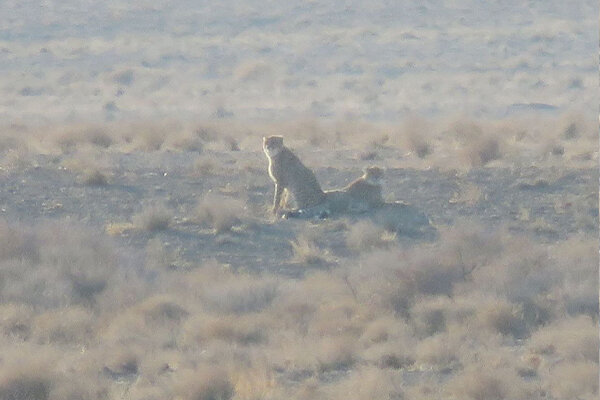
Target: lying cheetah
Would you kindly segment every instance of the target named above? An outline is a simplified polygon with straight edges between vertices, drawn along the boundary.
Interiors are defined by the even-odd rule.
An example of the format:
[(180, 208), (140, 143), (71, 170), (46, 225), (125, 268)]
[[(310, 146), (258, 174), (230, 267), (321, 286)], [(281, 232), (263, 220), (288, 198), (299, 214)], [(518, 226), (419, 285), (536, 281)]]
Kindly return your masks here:
[(384, 174), (384, 169), (377, 167), (372, 166), (365, 168), (363, 176), (354, 181), (342, 190), (347, 195), (349, 203), (349, 211), (354, 212), (362, 212), (382, 206), (385, 202), (382, 195), (382, 182)]
[(306, 218), (315, 218), (313, 217), (325, 218), (332, 215), (351, 214), (358, 214), (367, 212), (382, 207), (385, 203), (382, 194), (382, 182), (384, 170), (378, 167), (367, 167), (364, 171), (363, 175), (342, 189), (325, 191), (325, 201), (318, 204), (310, 208), (302, 208), (286, 213), (285, 217)]

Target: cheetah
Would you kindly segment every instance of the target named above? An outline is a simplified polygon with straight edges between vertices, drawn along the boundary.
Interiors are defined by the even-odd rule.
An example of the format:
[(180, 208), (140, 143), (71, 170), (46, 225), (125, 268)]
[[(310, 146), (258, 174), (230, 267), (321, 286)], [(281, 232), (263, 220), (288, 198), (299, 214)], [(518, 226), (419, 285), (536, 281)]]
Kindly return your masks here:
[(313, 172), (303, 164), (297, 156), (289, 149), (284, 145), (282, 136), (271, 136), (267, 137), (263, 137), (263, 149), (269, 161), (268, 172), (275, 185), (274, 197), (272, 211), (276, 216), (282, 208), (282, 197), (284, 190), (292, 197), (295, 202), (297, 209), (308, 209), (317, 206), (325, 201), (325, 194), (321, 188)]
[(385, 171), (381, 168), (372, 166), (366, 168), (363, 175), (342, 189), (325, 191), (325, 201), (309, 209), (300, 209), (299, 212), (289, 215), (295, 217), (309, 217), (318, 216), (321, 218), (334, 215), (351, 214), (359, 214), (380, 208), (386, 203), (382, 195), (382, 182)]
[(381, 167), (372, 166), (365, 168), (364, 173), (361, 177), (355, 180), (342, 190), (346, 195), (348, 199), (348, 203), (349, 211), (354, 212), (363, 212), (380, 207), (385, 203), (382, 193), (382, 182), (384, 175), (384, 171)]

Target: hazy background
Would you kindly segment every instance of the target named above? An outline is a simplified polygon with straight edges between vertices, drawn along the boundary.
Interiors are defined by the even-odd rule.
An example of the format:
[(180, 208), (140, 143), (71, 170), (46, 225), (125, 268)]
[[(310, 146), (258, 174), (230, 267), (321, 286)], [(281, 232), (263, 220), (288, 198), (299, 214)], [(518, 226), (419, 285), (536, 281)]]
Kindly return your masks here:
[(570, 2), (550, 1), (376, 1), (366, 4), (362, 1), (219, 1), (90, 1), (86, 0), (40, 1), (0, 1), (0, 116), (4, 122), (95, 121), (144, 118), (278, 120), (294, 117), (340, 120), (398, 121), (412, 113), (428, 117), (462, 114), (471, 117), (497, 118), (530, 111), (549, 113), (574, 110), (597, 114), (598, 3), (592, 0)]

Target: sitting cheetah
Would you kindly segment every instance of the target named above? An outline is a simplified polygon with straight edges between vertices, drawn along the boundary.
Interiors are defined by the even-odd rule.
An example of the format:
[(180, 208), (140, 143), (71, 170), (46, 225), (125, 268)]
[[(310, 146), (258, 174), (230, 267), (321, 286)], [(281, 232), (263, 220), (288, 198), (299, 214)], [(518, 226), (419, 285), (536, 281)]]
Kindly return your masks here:
[(275, 189), (273, 205), (272, 209), (273, 213), (278, 214), (282, 207), (281, 202), (284, 190), (293, 197), (298, 209), (307, 209), (317, 206), (325, 201), (325, 195), (320, 186), (313, 172), (305, 166), (291, 150), (284, 146), (282, 136), (270, 136), (268, 137), (263, 137), (263, 149), (269, 161), (268, 171), (271, 178), (275, 184)]

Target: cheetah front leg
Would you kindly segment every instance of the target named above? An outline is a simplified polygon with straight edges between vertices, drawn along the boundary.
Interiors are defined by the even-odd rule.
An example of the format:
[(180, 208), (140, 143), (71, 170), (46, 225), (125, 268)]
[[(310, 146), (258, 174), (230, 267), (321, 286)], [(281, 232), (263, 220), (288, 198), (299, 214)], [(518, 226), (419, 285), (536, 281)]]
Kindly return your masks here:
[(283, 185), (275, 184), (275, 186), (274, 201), (272, 210), (273, 214), (277, 214), (278, 210), (279, 212), (281, 200), (284, 189)]

